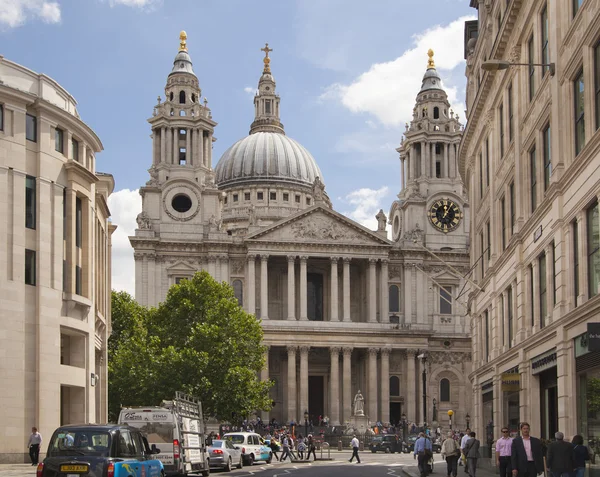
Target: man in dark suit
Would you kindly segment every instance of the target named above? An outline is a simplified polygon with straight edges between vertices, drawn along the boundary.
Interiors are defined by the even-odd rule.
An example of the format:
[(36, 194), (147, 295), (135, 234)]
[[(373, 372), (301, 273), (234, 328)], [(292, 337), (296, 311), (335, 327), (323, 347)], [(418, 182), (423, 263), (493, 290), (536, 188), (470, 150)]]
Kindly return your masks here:
[(543, 455), (541, 442), (539, 439), (530, 436), (530, 425), (524, 421), (520, 426), (521, 432), (521, 436), (514, 438), (511, 450), (511, 459), (512, 473), (513, 477), (535, 477), (544, 472)]
[(560, 431), (555, 433), (556, 441), (552, 442), (548, 447), (547, 456), (547, 466), (553, 477), (570, 477), (574, 470), (574, 460), (573, 445), (569, 442), (564, 442), (564, 434)]
[(476, 437), (476, 432), (470, 432), (470, 438), (466, 443), (464, 448), (464, 452), (466, 456), (467, 460), (467, 465), (468, 473), (470, 477), (476, 477), (477, 462), (480, 455), (479, 451), (480, 445), (480, 441)]

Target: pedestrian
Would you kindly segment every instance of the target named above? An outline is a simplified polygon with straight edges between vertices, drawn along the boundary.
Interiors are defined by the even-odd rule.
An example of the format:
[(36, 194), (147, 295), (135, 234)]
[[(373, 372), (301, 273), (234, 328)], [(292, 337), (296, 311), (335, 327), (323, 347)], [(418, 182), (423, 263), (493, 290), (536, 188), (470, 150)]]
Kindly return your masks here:
[(361, 463), (360, 458), (358, 454), (359, 448), (359, 441), (356, 436), (357, 435), (353, 435), (353, 439), (351, 441), (351, 446), (353, 450), (353, 453), (349, 461), (351, 463), (356, 456), (357, 462), (357, 463)]
[(300, 434), (297, 439), (297, 446), (298, 456), (300, 460), (304, 460), (304, 453), (306, 449), (306, 447), (304, 439), (302, 435)]
[(316, 447), (314, 439), (312, 435), (313, 434), (309, 434), (306, 445), (307, 451), (307, 455), (306, 460), (308, 461), (312, 452), (313, 456), (313, 457), (316, 462)]
[(32, 464), (30, 465), (35, 466), (38, 464), (40, 448), (42, 441), (42, 437), (37, 428), (32, 426), (32, 432), (30, 436), (28, 442), (29, 454)]
[(580, 435), (575, 435), (572, 440), (574, 459), (574, 477), (584, 477), (585, 471), (586, 461), (590, 460), (590, 456), (588, 448), (583, 444), (583, 437)]
[(446, 460), (447, 466), (447, 477), (457, 477), (457, 466), (458, 460), (461, 454), (461, 450), (457, 442), (453, 438), (453, 434), (451, 430), (447, 435), (447, 438), (443, 441), (441, 449), (441, 454), (442, 458)]
[(535, 477), (544, 472), (543, 455), (541, 441), (534, 437), (530, 436), (530, 426), (526, 421), (520, 424), (521, 436), (514, 438), (512, 443), (511, 452), (511, 467), (513, 477)]
[(420, 473), (420, 477), (426, 477), (429, 473), (429, 460), (433, 455), (432, 448), (432, 444), (430, 440), (426, 438), (424, 433), (420, 431), (419, 438), (415, 441), (414, 448), (414, 458), (416, 458), (418, 462), (418, 468)]
[(499, 469), (500, 477), (511, 477), (511, 452), (513, 439), (509, 435), (509, 430), (506, 426), (501, 429), (502, 435), (496, 442), (495, 450), (496, 456), (496, 464)]
[(280, 448), (275, 437), (276, 436), (273, 436), (270, 441), (270, 443), (269, 447), (271, 448), (273, 455), (277, 460), (278, 461), (280, 460), (278, 454), (277, 456), (277, 452), (281, 449)]
[(466, 455), (464, 451), (464, 446), (465, 448), (466, 443), (470, 438), (470, 432), (471, 432), (470, 428), (466, 428), (465, 432), (461, 437), (460, 446), (462, 453), (461, 457), (461, 461), (464, 465), (464, 469), (465, 473), (468, 473), (468, 464)]
[(287, 457), (289, 457), (291, 462), (292, 458), (290, 452), (290, 439), (287, 434), (283, 436), (282, 445), (282, 454), (279, 462), (283, 462)]
[(470, 438), (466, 443), (463, 451), (466, 455), (468, 472), (470, 477), (476, 477), (477, 460), (479, 459), (480, 455), (479, 451), (480, 445), (480, 441), (476, 437), (476, 433), (474, 432), (469, 433)]
[(573, 446), (571, 443), (564, 441), (564, 434), (559, 431), (554, 434), (556, 440), (549, 445), (547, 451), (547, 467), (553, 477), (571, 477), (575, 468), (574, 461)]

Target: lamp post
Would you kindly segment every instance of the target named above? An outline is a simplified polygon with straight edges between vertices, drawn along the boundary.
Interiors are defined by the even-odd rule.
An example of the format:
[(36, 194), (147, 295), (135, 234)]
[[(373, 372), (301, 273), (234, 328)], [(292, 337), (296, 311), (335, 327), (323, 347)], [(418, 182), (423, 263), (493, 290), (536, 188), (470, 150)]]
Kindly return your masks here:
[(423, 403), (423, 425), (425, 429), (427, 425), (427, 392), (426, 385), (427, 381), (426, 370), (426, 355), (424, 351), (416, 357), (421, 360), (423, 368), (422, 373), (422, 377), (423, 397), (422, 395)]
[(449, 425), (451, 432), (452, 430), (452, 417), (454, 413), (452, 410), (448, 410), (447, 413), (449, 417)]
[(403, 435), (402, 436), (404, 441), (406, 440), (407, 428), (407, 417), (405, 413), (402, 413), (401, 417), (402, 427), (402, 431)]
[(548, 67), (552, 77), (555, 73), (555, 63), (512, 63), (508, 61), (504, 60), (498, 60), (492, 59), (482, 62), (481, 69), (488, 71), (495, 71), (507, 69), (512, 66), (539, 66)]
[(308, 434), (308, 422), (309, 414), (307, 410), (306, 409), (304, 413), (305, 433), (304, 437), (306, 437)]
[(436, 398), (433, 398), (433, 418), (432, 416), (433, 421), (437, 421), (437, 402)]
[(465, 417), (466, 418), (466, 422), (467, 428), (471, 429), (470, 428), (470, 416), (468, 412)]

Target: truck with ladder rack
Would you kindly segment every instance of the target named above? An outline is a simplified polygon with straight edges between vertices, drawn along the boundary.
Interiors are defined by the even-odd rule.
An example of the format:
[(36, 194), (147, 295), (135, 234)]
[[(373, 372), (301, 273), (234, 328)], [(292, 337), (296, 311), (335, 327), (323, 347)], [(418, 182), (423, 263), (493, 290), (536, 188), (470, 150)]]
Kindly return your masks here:
[(206, 446), (205, 425), (201, 402), (192, 396), (177, 391), (174, 399), (169, 401), (163, 401), (160, 406), (154, 406), (123, 408), (120, 413), (118, 422), (140, 429), (147, 436), (150, 445), (154, 444), (160, 449), (160, 453), (155, 457), (163, 463), (165, 475), (189, 475), (200, 474), (207, 477), (210, 473), (209, 458)]

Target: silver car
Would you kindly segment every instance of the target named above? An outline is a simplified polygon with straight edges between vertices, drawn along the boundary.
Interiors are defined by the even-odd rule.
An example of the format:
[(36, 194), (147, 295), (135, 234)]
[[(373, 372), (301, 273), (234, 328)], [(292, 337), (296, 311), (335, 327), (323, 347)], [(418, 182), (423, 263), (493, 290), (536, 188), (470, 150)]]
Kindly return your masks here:
[(243, 467), (243, 462), (242, 451), (239, 447), (234, 445), (230, 440), (213, 440), (211, 446), (208, 447), (209, 461), (210, 468), (218, 468), (223, 469), (226, 471), (230, 471), (234, 465), (239, 469)]

